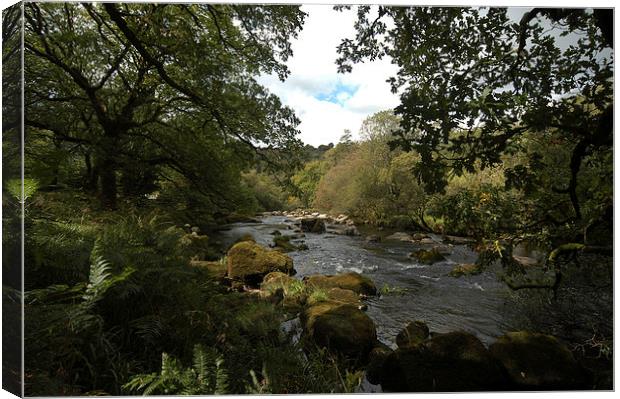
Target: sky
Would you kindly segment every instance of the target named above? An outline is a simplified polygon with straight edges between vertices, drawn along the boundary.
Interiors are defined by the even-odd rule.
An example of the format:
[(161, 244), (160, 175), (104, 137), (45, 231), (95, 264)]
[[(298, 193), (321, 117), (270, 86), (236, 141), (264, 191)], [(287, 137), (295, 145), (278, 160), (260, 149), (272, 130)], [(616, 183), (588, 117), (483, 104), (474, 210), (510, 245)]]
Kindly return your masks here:
[(358, 137), (358, 132), (363, 120), (374, 113), (382, 110), (391, 109), (399, 104), (398, 95), (391, 93), (390, 86), (386, 81), (390, 76), (395, 76), (397, 69), (389, 58), (372, 62), (354, 65), (352, 73), (338, 74), (335, 62), (338, 56), (336, 49), (343, 38), (354, 36), (355, 10), (334, 11), (332, 5), (304, 5), (301, 9), (309, 14), (298, 38), (292, 41), (293, 56), (286, 62), (292, 74), (283, 83), (275, 75), (261, 76), (258, 81), (265, 86), (273, 93), (279, 96), (284, 104), (294, 109), (301, 122), (298, 128), (301, 132), (299, 137), (304, 143), (316, 146), (322, 144), (337, 143), (346, 128), (351, 131), (354, 139)]

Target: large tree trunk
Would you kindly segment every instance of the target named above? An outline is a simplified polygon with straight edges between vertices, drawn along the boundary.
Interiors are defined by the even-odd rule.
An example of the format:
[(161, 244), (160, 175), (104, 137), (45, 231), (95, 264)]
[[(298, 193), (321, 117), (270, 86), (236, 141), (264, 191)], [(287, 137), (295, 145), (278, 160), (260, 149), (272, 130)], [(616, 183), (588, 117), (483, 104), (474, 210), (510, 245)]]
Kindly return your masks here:
[(107, 158), (101, 162), (99, 169), (100, 193), (101, 204), (104, 208), (111, 209), (116, 209), (117, 203), (117, 189), (116, 166), (114, 160)]

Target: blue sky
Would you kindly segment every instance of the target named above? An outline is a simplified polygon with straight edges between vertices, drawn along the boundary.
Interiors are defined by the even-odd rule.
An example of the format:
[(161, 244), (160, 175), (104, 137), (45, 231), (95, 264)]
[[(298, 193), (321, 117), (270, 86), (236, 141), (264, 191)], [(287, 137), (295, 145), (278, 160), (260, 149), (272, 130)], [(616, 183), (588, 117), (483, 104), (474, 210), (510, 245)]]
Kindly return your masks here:
[(314, 96), (317, 100), (330, 102), (336, 104), (342, 105), (358, 91), (359, 85), (348, 85), (341, 82), (337, 82), (335, 87), (328, 92), (319, 92)]
[(314, 145), (336, 143), (346, 129), (350, 130), (355, 138), (362, 122), (368, 116), (379, 111), (392, 108), (399, 104), (398, 96), (391, 93), (390, 87), (386, 80), (398, 70), (388, 59), (356, 65), (350, 74), (338, 74), (335, 61), (338, 56), (336, 48), (343, 38), (352, 37), (354, 32), (355, 11), (334, 12), (332, 5), (305, 5), (301, 8), (309, 14), (298, 38), (292, 42), (294, 54), (287, 64), (292, 73), (285, 82), (280, 82), (276, 76), (262, 76), (259, 81), (280, 97), (284, 104), (294, 109), (301, 122), (299, 127), (301, 141)]

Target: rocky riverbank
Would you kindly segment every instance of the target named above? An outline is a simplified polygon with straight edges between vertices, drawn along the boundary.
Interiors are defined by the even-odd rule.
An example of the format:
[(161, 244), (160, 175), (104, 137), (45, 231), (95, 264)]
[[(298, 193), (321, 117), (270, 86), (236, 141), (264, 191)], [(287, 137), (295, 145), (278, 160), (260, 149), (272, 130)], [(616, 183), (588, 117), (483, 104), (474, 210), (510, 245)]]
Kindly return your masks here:
[[(443, 392), (509, 390), (590, 389), (596, 385), (594, 376), (576, 360), (570, 350), (553, 336), (524, 331), (507, 333), (486, 346), (473, 334), (462, 331), (443, 333), (432, 333), (424, 321), (415, 321), (406, 325), (396, 338), (396, 350), (377, 339), (377, 327), (374, 321), (365, 311), (368, 307), (368, 300), (379, 292), (373, 281), (362, 274), (352, 272), (329, 275), (319, 274), (306, 275), (303, 279), (295, 278), (294, 261), (274, 239), (274, 249), (259, 245), (249, 236), (229, 248), (224, 262), (193, 263), (197, 266), (210, 267), (218, 272), (222, 282), (233, 290), (245, 292), (261, 301), (268, 301), (281, 307), (287, 319), (299, 319), (301, 329), (301, 339), (304, 345), (314, 345), (325, 348), (358, 369), (365, 370), (368, 381), (380, 385), (385, 392)], [(289, 219), (296, 238), (291, 241), (304, 239), (304, 234), (325, 234), (336, 223), (334, 218), (319, 214), (281, 214)], [(387, 240), (408, 240), (429, 245), (431, 249), (419, 253), (421, 263), (428, 258), (443, 256), (436, 242), (428, 237), (406, 236), (402, 233), (383, 238)], [(455, 265), (453, 272), (454, 277), (480, 273), (474, 264)], [(355, 227), (352, 222), (347, 223), (345, 218), (339, 218), (340, 225)], [(274, 238), (286, 235), (280, 232)]]

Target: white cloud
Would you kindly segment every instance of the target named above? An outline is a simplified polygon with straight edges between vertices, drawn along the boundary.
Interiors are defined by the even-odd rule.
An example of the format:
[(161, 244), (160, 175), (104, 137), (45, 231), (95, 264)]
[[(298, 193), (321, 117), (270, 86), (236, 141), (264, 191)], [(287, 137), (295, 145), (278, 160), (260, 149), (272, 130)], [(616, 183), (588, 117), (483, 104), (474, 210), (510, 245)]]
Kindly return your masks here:
[(395, 107), (398, 103), (398, 97), (392, 93), (386, 79), (396, 74), (396, 67), (390, 63), (390, 59), (355, 65), (351, 74), (338, 74), (335, 62), (338, 56), (336, 48), (344, 37), (353, 37), (355, 32), (353, 26), (356, 16), (354, 10), (340, 12), (334, 11), (331, 5), (306, 5), (301, 8), (309, 14), (298, 39), (293, 41), (294, 56), (287, 62), (292, 75), (283, 83), (273, 76), (263, 76), (258, 80), (280, 98), (284, 104), (294, 109), (302, 122), (299, 127), (301, 140), (309, 144), (316, 145), (337, 142), (345, 129), (352, 130), (354, 139), (364, 118), (378, 111)]

